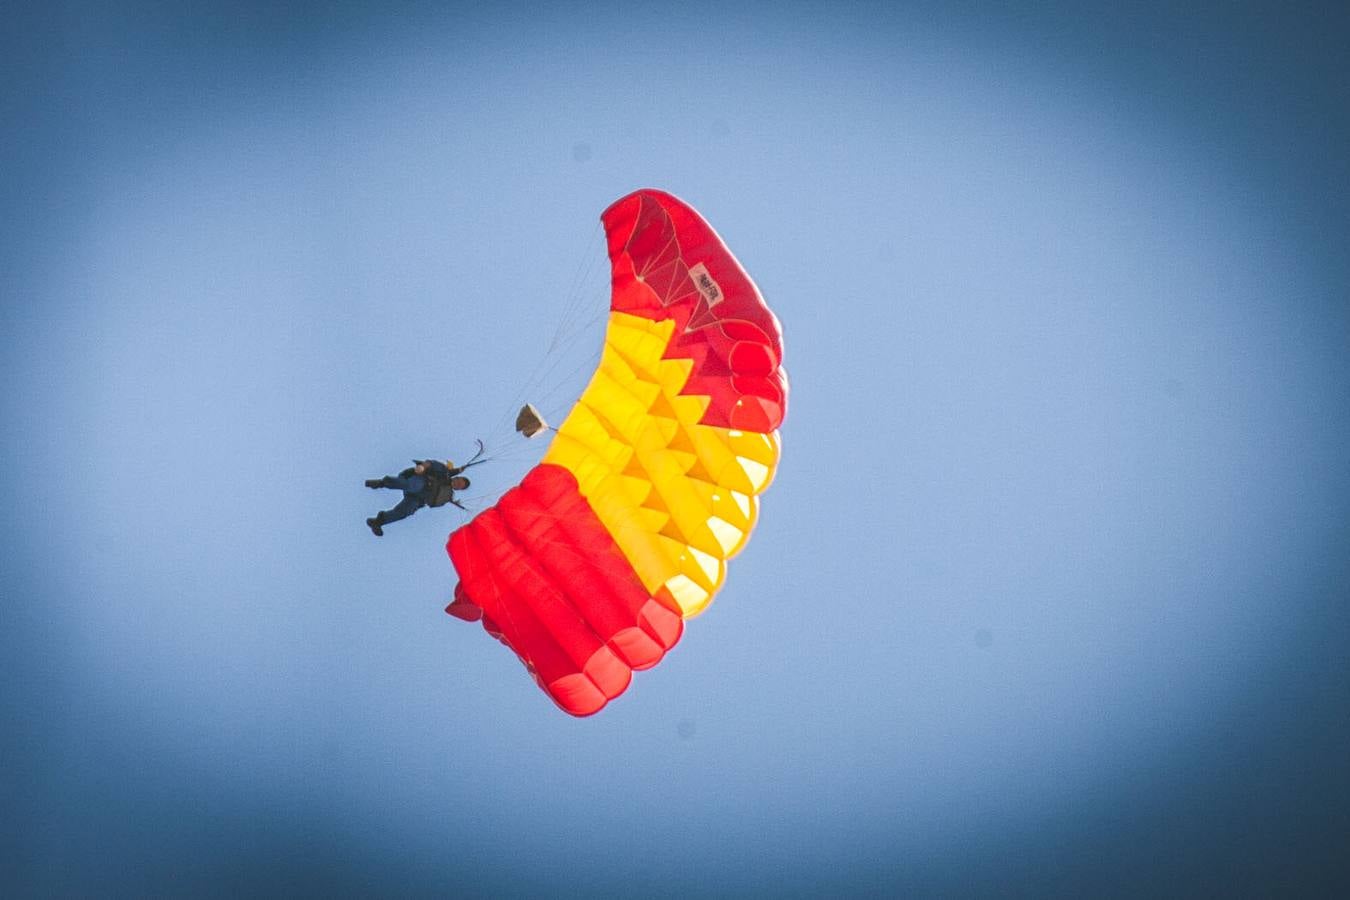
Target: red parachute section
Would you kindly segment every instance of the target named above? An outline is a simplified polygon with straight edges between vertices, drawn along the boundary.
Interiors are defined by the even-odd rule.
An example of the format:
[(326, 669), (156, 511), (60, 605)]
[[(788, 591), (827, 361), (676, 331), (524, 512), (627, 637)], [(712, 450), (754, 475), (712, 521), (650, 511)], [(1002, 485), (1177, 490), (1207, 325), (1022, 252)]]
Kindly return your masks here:
[(786, 412), (787, 383), (782, 364), (781, 328), (751, 280), (714, 230), (689, 206), (668, 193), (649, 189), (633, 193), (612, 204), (602, 215), (612, 266), (612, 310), (659, 320), (674, 318), (677, 330), (665, 357), (694, 359), (695, 367), (682, 393), (712, 398), (702, 423), (764, 433), (779, 428)]
[(520, 656), (542, 688), (566, 711), (574, 715), (592, 714), (627, 687), (633, 671), (652, 667), (679, 639), (684, 628), (682, 617), (650, 597), (614, 541), (579, 492), (575, 478), (563, 467), (542, 464), (531, 470), (519, 486), (507, 492), (496, 505), (453, 533), (447, 546), (462, 579), (447, 613), (471, 620), (481, 615), (485, 628)]

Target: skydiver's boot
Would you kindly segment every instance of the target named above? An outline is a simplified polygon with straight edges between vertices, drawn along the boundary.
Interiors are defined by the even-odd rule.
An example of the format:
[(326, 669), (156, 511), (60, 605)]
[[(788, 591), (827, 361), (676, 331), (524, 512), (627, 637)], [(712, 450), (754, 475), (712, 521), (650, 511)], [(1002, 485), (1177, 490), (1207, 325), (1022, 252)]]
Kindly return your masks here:
[(383, 485), (383, 479), (367, 479), (364, 483), (366, 487), (374, 489), (381, 488)]
[(366, 519), (366, 522), (375, 536), (379, 537), (383, 536), (382, 524), (384, 524), (383, 513), (379, 513), (375, 517)]

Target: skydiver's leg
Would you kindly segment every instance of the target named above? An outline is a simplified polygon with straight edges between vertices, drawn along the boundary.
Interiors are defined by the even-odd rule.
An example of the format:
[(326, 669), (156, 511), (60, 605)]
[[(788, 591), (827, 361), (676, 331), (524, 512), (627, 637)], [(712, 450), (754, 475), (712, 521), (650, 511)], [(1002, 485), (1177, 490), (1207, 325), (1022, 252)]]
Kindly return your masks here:
[(418, 494), (405, 494), (404, 498), (392, 509), (377, 513), (375, 517), (365, 520), (367, 524), (376, 536), (383, 536), (382, 526), (408, 517), (426, 504)]
[(366, 480), (367, 487), (395, 489), (414, 494), (420, 493), (426, 488), (426, 479), (422, 476), (415, 474), (405, 478), (398, 476), (385, 476), (380, 479)]
[(415, 494), (405, 494), (404, 498), (392, 509), (379, 513), (376, 517), (382, 525), (401, 520), (413, 514), (425, 504), (422, 498)]
[(397, 476), (386, 476), (381, 479), (371, 479), (366, 482), (368, 487), (397, 489), (404, 490), (404, 498), (392, 509), (380, 512), (374, 517), (367, 520), (367, 524), (377, 536), (382, 535), (382, 526), (408, 517), (426, 504), (421, 494), (427, 488), (427, 480), (422, 476), (414, 474), (407, 477)]

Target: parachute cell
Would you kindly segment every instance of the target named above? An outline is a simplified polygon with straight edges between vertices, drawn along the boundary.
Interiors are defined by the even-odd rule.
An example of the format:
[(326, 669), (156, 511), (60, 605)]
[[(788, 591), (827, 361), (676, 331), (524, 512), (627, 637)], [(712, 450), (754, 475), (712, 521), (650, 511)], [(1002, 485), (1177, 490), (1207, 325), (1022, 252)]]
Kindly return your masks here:
[(682, 635), (683, 620), (704, 610), (725, 581), (726, 562), (743, 547), (758, 515), (758, 496), (771, 482), (779, 457), (778, 429), (785, 415), (788, 387), (782, 364), (781, 328), (755, 286), (712, 228), (688, 205), (667, 193), (644, 189), (620, 199), (602, 214), (612, 268), (611, 310), (601, 361), (586, 390), (558, 428), (540, 464), (493, 506), (453, 533), (446, 547), (461, 579), (447, 613), (482, 622), (488, 631), (516, 652), (535, 679), (561, 708), (578, 717), (596, 712), (628, 686), (633, 670), (653, 667)]

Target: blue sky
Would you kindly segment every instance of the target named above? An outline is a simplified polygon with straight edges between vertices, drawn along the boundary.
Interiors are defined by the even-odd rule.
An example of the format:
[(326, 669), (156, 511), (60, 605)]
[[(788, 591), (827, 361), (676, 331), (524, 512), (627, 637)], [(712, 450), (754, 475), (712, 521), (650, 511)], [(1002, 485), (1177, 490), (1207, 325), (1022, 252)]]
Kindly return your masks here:
[[(502, 7), (81, 4), (17, 12), (0, 49), (4, 238), (0, 245), (4, 458), (12, 524), (0, 571), (8, 616), (0, 643), (4, 882), (17, 893), (452, 892), (506, 895), (1283, 891), (1346, 879), (1347, 705), (1347, 230), (1350, 109), (1339, 16), (1313, 6), (996, 10), (977, 5), (510, 5)], [(522, 399), (579, 391), (607, 297), (599, 212), (643, 185), (672, 191), (701, 210), (749, 270), (783, 323), (792, 393), (779, 477), (724, 592), (671, 655), (600, 716), (579, 722), (558, 712), (502, 646), (442, 612), (455, 579), (442, 545), (461, 514), (431, 509), (373, 539), (361, 522), (379, 506), (360, 481), (429, 455), (461, 458)], [(493, 441), (505, 459), (474, 472), (480, 506), (518, 477), (534, 451)], [(545, 356), (560, 323), (579, 326), (573, 356)]]

